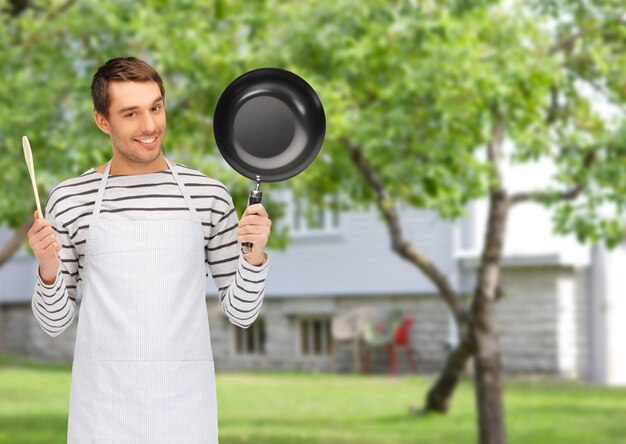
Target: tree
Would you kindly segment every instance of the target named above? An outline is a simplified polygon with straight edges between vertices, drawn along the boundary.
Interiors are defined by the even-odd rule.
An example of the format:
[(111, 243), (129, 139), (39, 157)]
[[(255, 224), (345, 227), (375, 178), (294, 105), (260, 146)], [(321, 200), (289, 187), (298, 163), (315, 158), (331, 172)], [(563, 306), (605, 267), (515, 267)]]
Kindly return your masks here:
[[(32, 146), (39, 189), (43, 202), (51, 189), (67, 174), (75, 175), (105, 160), (104, 150), (83, 149), (92, 145), (98, 131), (90, 124), (88, 74), (103, 54), (124, 51), (129, 41), (112, 31), (110, 41), (102, 41), (92, 30), (106, 27), (107, 15), (112, 10), (102, 9), (103, 14), (89, 14), (89, 5), (76, 6), (72, 1), (51, 3), (43, 6), (26, 1), (2, 1), (0, 5), (0, 113), (0, 164), (3, 196), (0, 202), (0, 224), (16, 229), (15, 235), (0, 251), (0, 265), (8, 260), (22, 244), (33, 221), (34, 202), (28, 174), (21, 149), (21, 136), (28, 135)], [(91, 16), (87, 22), (84, 16)]]
[[(624, 12), (617, 1), (556, 1), (548, 2), (445, 2), (373, 1), (318, 2), (294, 5), (275, 4), (269, 10), (274, 21), (259, 41), (254, 57), (301, 73), (319, 89), (329, 114), (329, 133), (322, 158), (296, 183), (299, 193), (317, 202), (330, 192), (349, 190), (349, 198), (363, 205), (374, 201), (390, 232), (393, 250), (418, 267), (434, 284), (459, 325), (460, 344), (449, 356), (444, 369), (427, 396), (425, 409), (445, 411), (468, 357), (474, 356), (480, 443), (506, 443), (498, 342), (493, 325), (493, 308), (498, 294), (500, 266), (506, 224), (513, 206), (531, 200), (552, 209), (557, 234), (575, 233), (580, 241), (606, 240), (612, 246), (623, 238), (625, 132), (616, 120), (607, 119), (597, 107), (599, 101), (623, 111), (626, 97)], [(467, 304), (436, 266), (403, 236), (395, 202), (437, 210), (443, 218), (459, 218), (469, 200), (483, 196), (489, 199), (489, 214), (476, 289)], [(549, 188), (511, 194), (502, 186), (502, 162), (524, 163), (548, 157), (558, 168)], [(502, 151), (505, 141), (513, 143), (514, 151), (508, 156)]]

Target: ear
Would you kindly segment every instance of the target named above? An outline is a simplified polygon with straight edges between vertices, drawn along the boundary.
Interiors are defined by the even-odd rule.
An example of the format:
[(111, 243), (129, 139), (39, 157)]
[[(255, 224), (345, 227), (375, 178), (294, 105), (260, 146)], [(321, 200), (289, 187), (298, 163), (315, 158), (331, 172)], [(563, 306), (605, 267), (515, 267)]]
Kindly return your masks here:
[(94, 119), (96, 124), (99, 128), (101, 130), (105, 133), (109, 135), (110, 135), (110, 126), (108, 121), (106, 117), (102, 114), (97, 111), (94, 111)]

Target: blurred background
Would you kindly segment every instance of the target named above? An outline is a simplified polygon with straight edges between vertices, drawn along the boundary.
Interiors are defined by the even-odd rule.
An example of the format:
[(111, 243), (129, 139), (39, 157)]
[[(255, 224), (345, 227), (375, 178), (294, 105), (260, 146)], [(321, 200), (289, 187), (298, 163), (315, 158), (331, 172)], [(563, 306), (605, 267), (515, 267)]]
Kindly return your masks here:
[[(565, 392), (563, 406), (578, 402), (589, 406), (585, 418), (608, 411), (620, 418), (626, 413), (626, 392), (614, 386), (626, 385), (626, 361), (621, 340), (626, 337), (624, 210), (626, 202), (626, 11), (619, 0), (433, 1), (190, 1), (0, 0), (0, 353), (64, 365), (72, 361), (76, 321), (60, 336), (51, 338), (38, 326), (30, 307), (38, 267), (25, 239), (36, 208), (20, 142), (25, 134), (31, 141), (42, 207), (54, 185), (109, 160), (111, 142), (94, 125), (89, 83), (97, 68), (112, 57), (133, 56), (144, 59), (158, 70), (165, 82), (168, 131), (163, 148), (166, 156), (226, 183), (240, 217), (253, 183), (234, 172), (222, 159), (213, 139), (212, 116), (219, 94), (238, 75), (257, 67), (281, 67), (302, 76), (319, 94), (327, 117), (326, 139), (318, 159), (302, 174), (284, 183), (264, 184), (264, 203), (274, 223), (269, 248), (271, 267), (263, 310), (254, 325), (245, 331), (226, 321), (209, 278), (207, 302), (216, 367), (225, 388), (221, 394), (226, 442), (418, 442), (419, 433), (434, 433), (425, 442), (472, 442), (476, 434), (471, 390), (474, 352), (467, 335), (478, 308), (485, 308), (500, 349), (497, 356), (506, 381), (542, 381), (601, 392)], [(356, 393), (377, 395), (394, 387), (421, 409), (444, 411), (457, 404), (465, 425), (448, 437), (445, 417), (441, 426), (410, 421), (404, 399), (392, 401), (398, 413), (365, 436), (342, 435), (340, 429), (358, 429), (378, 414), (358, 409), (359, 421), (304, 427), (296, 421), (274, 434), (264, 427), (236, 414), (243, 405), (262, 401), (251, 394), (228, 395), (230, 387), (260, 384), (278, 373), (293, 376), (291, 392), (315, 383), (298, 375), (330, 375), (319, 383), (330, 391), (323, 404), (332, 410), (335, 376), (345, 389), (365, 375), (377, 375), (380, 385), (359, 387)], [(601, 419), (586, 431), (571, 410), (551, 406), (563, 416), (520, 423), (509, 412), (509, 432), (522, 442), (626, 442), (626, 429)], [(29, 427), (6, 416), (0, 400), (0, 442), (64, 442), (67, 393), (61, 390), (48, 438), (19, 441)], [(497, 280), (482, 307), (477, 289), (491, 270), (497, 270)], [(506, 396), (506, 407), (525, 415), (530, 405)], [(462, 376), (458, 403), (451, 401), (457, 382), (444, 379), (447, 371)], [(334, 418), (369, 401), (361, 398), (329, 415)], [(405, 375), (412, 384), (388, 386), (389, 375)], [(498, 202), (503, 203), (503, 224), (493, 223)], [(433, 390), (444, 390), (444, 404), (426, 396)], [(25, 386), (12, 392), (18, 402), (26, 401)], [(496, 263), (486, 251), (499, 245)], [(558, 426), (564, 417), (579, 425)], [(526, 392), (513, 382), (509, 392)], [(596, 406), (599, 397), (615, 404)], [(275, 398), (289, 406), (289, 396)], [(307, 430), (306, 436), (286, 431)]]

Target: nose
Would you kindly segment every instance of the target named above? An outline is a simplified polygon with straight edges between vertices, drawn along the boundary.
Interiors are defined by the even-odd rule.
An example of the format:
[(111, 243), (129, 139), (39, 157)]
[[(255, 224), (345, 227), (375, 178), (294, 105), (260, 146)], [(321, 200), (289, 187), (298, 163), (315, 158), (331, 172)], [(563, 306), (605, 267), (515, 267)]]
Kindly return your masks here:
[(140, 129), (142, 133), (147, 134), (153, 134), (156, 129), (156, 123), (154, 117), (151, 113), (144, 113), (140, 121)]

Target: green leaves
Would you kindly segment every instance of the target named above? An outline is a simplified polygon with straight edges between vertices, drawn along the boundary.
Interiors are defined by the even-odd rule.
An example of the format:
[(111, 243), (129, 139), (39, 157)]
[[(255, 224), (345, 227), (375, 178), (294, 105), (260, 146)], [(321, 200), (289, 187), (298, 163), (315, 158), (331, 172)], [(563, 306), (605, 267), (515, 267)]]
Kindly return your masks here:
[[(606, 107), (624, 111), (626, 96), (626, 31), (619, 2), (556, 0), (548, 2), (461, 2), (362, 1), (240, 2), (226, 0), (203, 2), (148, 1), (142, 2), (84, 0), (63, 9), (46, 3), (28, 7), (17, 16), (1, 7), (0, 21), (0, 165), (3, 169), (3, 198), (0, 202), (0, 221), (15, 227), (33, 208), (26, 169), (21, 154), (20, 137), (30, 136), (43, 200), (54, 184), (104, 162), (110, 155), (109, 141), (93, 124), (89, 85), (95, 68), (112, 56), (133, 55), (147, 59), (165, 78), (168, 121), (166, 152), (226, 183), (239, 207), (245, 204), (250, 184), (222, 162), (212, 137), (212, 116), (217, 98), (230, 81), (247, 70), (267, 65), (289, 69), (306, 79), (320, 95), (327, 115), (327, 134), (321, 155), (308, 170), (284, 184), (271, 184), (271, 189), (292, 188), (301, 198), (323, 203), (325, 195), (340, 194), (342, 208), (370, 205), (374, 196), (351, 161), (345, 140), (361, 148), (395, 201), (421, 208), (432, 208), (448, 219), (460, 216), (468, 201), (486, 195), (495, 177), (483, 153), (491, 137), (495, 108), (505, 123), (505, 138), (514, 148), (508, 157), (519, 164), (549, 157), (558, 167), (551, 187), (557, 191), (581, 184), (587, 188), (574, 203), (551, 202), (558, 232), (576, 232), (582, 240), (617, 237), (626, 194), (624, 138), (614, 118), (606, 117)], [(599, 209), (610, 205), (616, 210), (608, 219)], [(591, 152), (595, 153), (593, 163), (586, 162)], [(265, 203), (272, 207), (270, 192)]]

